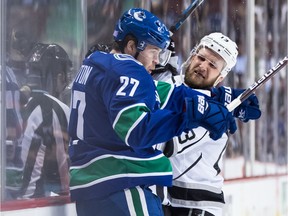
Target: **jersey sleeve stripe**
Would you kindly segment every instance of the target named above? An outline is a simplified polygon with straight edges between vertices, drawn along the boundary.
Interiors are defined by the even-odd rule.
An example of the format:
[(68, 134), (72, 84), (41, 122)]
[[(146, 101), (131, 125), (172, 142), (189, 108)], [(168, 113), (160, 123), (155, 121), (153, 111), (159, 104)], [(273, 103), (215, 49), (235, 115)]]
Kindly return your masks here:
[(171, 95), (174, 89), (174, 85), (172, 85), (168, 83), (159, 81), (155, 81), (156, 86), (158, 94), (159, 94), (161, 104), (160, 107), (163, 108), (165, 107), (168, 102)]
[(124, 140), (127, 145), (128, 145), (128, 141), (129, 135), (131, 132), (145, 116), (149, 109), (144, 103), (140, 103), (132, 106), (127, 107), (119, 112), (113, 124), (113, 127), (115, 131), (122, 140)]

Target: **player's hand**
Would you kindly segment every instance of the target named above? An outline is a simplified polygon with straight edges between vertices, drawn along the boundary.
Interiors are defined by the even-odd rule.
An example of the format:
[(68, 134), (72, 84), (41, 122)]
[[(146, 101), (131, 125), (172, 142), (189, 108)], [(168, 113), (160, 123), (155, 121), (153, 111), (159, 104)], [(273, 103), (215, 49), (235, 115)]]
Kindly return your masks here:
[[(233, 116), (239, 119), (243, 122), (247, 122), (250, 120), (255, 120), (260, 118), (261, 114), (261, 112), (257, 96), (254, 93), (251, 95), (237, 107), (235, 109), (233, 112)], [(237, 97), (244, 92), (244, 89), (233, 89), (229, 87), (221, 86), (221, 87), (212, 89), (212, 95), (213, 99), (214, 99), (225, 105), (229, 104), (229, 103)]]
[(195, 128), (201, 126), (208, 130), (210, 132), (210, 136), (214, 141), (222, 137), (223, 133), (227, 132), (229, 131), (232, 135), (237, 129), (236, 122), (231, 112), (229, 112), (227, 108), (222, 104), (214, 100), (209, 100), (202, 95), (198, 95), (192, 98), (185, 98), (186, 104), (186, 110), (188, 117), (189, 121), (188, 128)]

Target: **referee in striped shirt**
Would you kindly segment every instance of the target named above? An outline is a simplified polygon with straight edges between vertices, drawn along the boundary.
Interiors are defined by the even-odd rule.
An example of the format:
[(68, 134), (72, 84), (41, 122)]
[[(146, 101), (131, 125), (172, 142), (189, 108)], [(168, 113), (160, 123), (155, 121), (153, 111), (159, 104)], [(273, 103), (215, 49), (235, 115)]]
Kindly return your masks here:
[(27, 62), (27, 85), (21, 88), (22, 95), (26, 95), (27, 102), (24, 106), (22, 112), (24, 133), (21, 156), (24, 163), (24, 168), (22, 185), (19, 193), (19, 198), (33, 198), (60, 195), (65, 195), (69, 193), (69, 161), (67, 149), (68, 149), (68, 137), (67, 130), (69, 107), (59, 100), (61, 93), (68, 84), (71, 71), (72, 64), (65, 50), (60, 46), (56, 44), (46, 44), (38, 43), (33, 48)]

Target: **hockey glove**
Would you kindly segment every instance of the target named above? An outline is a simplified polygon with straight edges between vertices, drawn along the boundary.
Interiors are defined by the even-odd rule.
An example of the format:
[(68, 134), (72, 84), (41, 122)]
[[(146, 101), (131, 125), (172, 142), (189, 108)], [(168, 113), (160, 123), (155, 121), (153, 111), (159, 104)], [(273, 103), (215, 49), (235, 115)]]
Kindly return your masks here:
[(179, 67), (178, 62), (178, 56), (176, 55), (175, 48), (175, 43), (172, 38), (167, 49), (160, 53), (159, 57), (159, 61), (160, 63), (156, 65), (155, 70), (153, 70), (151, 75), (162, 73), (168, 71), (170, 71), (172, 74), (174, 76), (178, 74), (178, 71), (177, 71)]
[[(250, 120), (254, 120), (259, 119), (261, 115), (261, 111), (259, 107), (258, 97), (254, 94), (252, 94), (244, 101), (237, 107), (235, 109), (233, 112), (233, 116), (237, 118), (243, 122), (247, 122)], [(244, 92), (244, 89), (233, 89), (229, 87), (221, 86), (221, 87), (212, 89), (212, 95), (213, 99), (214, 99), (225, 105), (229, 104), (229, 103), (237, 97)]]
[(190, 128), (195, 128), (201, 126), (208, 130), (210, 133), (210, 137), (214, 140), (221, 138), (224, 133), (228, 131), (232, 134), (237, 130), (237, 128), (235, 120), (231, 113), (227, 109), (224, 105), (220, 103), (213, 100), (208, 100), (202, 95), (198, 95), (192, 98), (185, 98), (186, 106), (186, 110), (188, 117), (189, 121), (188, 126)]
[(86, 58), (94, 52), (96, 51), (100, 51), (108, 53), (110, 52), (112, 48), (111, 45), (101, 44), (96, 44), (91, 47), (89, 49), (85, 55), (85, 59)]

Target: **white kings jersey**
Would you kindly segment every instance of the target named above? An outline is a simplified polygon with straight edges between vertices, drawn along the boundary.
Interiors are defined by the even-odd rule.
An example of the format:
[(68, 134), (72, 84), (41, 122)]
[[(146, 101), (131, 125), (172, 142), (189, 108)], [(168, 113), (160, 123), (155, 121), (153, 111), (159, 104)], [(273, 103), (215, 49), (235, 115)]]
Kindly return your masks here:
[[(168, 189), (168, 200), (173, 207), (196, 208), (208, 211), (215, 215), (221, 215), (224, 202), (224, 196), (222, 190), (223, 182), (224, 178), (220, 175), (222, 164), (222, 157), (225, 151), (228, 138), (227, 134), (223, 134), (221, 138), (216, 141), (212, 140), (209, 136), (209, 132), (201, 126), (186, 133), (183, 132), (179, 137), (175, 137), (164, 145), (157, 145), (157, 149), (159, 146), (163, 150), (165, 155), (169, 157), (172, 165), (173, 175), (173, 187)], [(176, 85), (181, 84), (181, 76), (175, 76), (174, 79)], [(210, 91), (199, 90), (202, 92), (210, 96)], [(168, 201), (164, 197), (164, 201)]]

